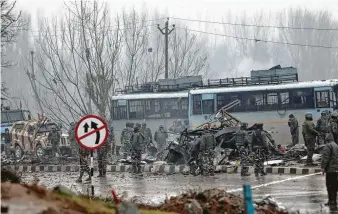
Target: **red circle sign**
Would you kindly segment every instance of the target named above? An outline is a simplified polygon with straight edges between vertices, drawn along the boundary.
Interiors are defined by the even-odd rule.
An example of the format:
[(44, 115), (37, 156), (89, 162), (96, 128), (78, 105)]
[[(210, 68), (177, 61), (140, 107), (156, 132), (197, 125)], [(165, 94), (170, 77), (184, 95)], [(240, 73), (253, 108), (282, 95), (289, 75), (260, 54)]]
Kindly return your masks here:
[(106, 122), (101, 118), (95, 115), (86, 115), (76, 124), (75, 131), (75, 137), (80, 146), (88, 150), (93, 150), (97, 149), (101, 147), (106, 143), (108, 136), (108, 127)]

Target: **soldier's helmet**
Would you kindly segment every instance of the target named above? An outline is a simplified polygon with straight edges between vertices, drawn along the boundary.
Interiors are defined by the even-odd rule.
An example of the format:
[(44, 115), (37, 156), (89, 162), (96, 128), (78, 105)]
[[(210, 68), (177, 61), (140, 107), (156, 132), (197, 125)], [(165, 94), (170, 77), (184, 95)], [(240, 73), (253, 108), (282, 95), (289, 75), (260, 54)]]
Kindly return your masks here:
[(263, 129), (263, 123), (257, 123), (255, 127), (257, 129)]
[(161, 125), (160, 124), (159, 129), (164, 129), (164, 127), (165, 126)]
[(331, 113), (331, 118), (336, 119), (338, 118), (338, 112), (336, 111), (335, 111)]
[(243, 122), (241, 124), (242, 129), (243, 128), (247, 128), (248, 124), (249, 123)]
[(182, 121), (179, 119), (176, 120), (176, 125), (182, 125)]
[(130, 124), (129, 124), (131, 128), (134, 128), (134, 123), (130, 122)]
[(135, 133), (139, 131), (139, 127), (137, 125), (135, 128), (134, 126), (134, 131)]
[(294, 116), (295, 115), (291, 114), (290, 113), (289, 118), (294, 118)]
[(312, 113), (309, 113), (309, 112), (305, 114), (305, 118), (308, 119), (312, 120)]
[(146, 123), (142, 123), (142, 127), (146, 127)]
[(140, 128), (141, 126), (141, 124), (140, 123), (136, 123), (135, 126), (136, 127)]
[(130, 127), (130, 122), (126, 122), (126, 127)]

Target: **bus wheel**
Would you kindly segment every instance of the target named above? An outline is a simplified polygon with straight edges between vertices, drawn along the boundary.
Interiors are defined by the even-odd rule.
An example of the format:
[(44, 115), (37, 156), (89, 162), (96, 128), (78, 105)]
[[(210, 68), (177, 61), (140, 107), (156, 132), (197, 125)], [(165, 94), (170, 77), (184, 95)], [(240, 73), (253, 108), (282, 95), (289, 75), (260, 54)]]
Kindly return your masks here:
[(39, 162), (43, 162), (44, 160), (45, 151), (44, 150), (42, 146), (40, 145), (42, 144), (37, 144), (35, 151), (36, 155), (37, 158)]
[(21, 147), (18, 145), (16, 145), (15, 148), (15, 158), (17, 159), (21, 159), (23, 155), (23, 151)]

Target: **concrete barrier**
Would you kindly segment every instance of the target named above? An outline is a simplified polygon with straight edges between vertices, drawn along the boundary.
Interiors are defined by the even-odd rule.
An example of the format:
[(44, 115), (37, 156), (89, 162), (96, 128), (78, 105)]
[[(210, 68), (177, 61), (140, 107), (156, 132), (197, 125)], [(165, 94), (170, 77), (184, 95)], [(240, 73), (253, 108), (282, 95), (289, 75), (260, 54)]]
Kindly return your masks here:
[[(76, 172), (81, 168), (77, 165), (37, 165), (33, 166), (29, 165), (12, 165), (10, 166), (1, 166), (4, 168), (8, 168), (14, 171), (19, 172)], [(312, 168), (290, 167), (266, 167), (265, 169), (268, 174), (278, 174), (303, 175), (315, 173), (322, 171), (320, 168)], [(184, 172), (189, 170), (189, 167), (184, 165), (144, 165), (142, 168), (143, 172), (152, 173), (157, 173), (176, 174)], [(233, 166), (221, 165), (217, 165), (215, 171), (222, 173), (237, 173), (241, 171), (241, 167), (234, 168)], [(131, 165), (107, 165), (107, 172), (129, 172), (131, 168)], [(248, 172), (253, 173), (254, 169), (251, 165)], [(95, 172), (97, 172), (97, 166), (94, 167)]]

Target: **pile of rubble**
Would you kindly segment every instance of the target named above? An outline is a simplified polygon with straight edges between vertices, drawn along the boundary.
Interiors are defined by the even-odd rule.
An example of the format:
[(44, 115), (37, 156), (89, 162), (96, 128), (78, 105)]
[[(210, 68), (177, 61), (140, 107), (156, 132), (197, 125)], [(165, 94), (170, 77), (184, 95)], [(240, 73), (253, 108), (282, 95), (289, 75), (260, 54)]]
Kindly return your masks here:
[[(190, 192), (179, 196), (173, 197), (166, 201), (162, 204), (158, 206), (139, 205), (140, 208), (156, 210), (164, 211), (169, 212), (189, 214), (191, 213), (198, 214), (206, 213), (215, 214), (236, 214), (245, 213), (244, 201), (242, 197), (225, 192), (227, 191), (216, 189), (212, 189), (201, 192)], [(282, 214), (286, 214), (290, 213), (279, 207), (277, 203), (270, 197), (267, 197), (262, 200), (255, 202), (256, 213), (267, 213)]]

